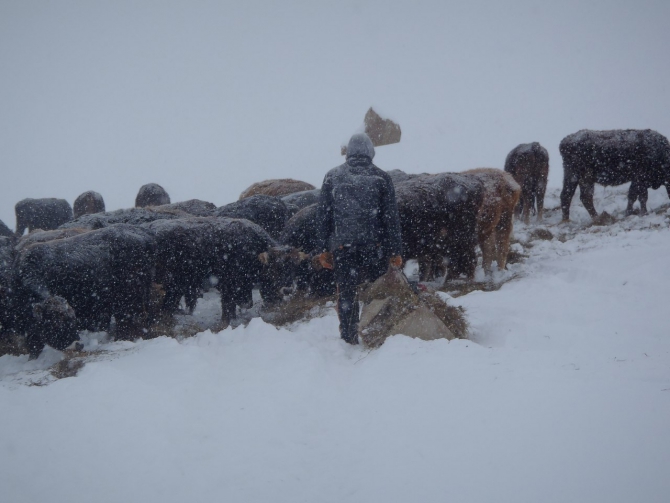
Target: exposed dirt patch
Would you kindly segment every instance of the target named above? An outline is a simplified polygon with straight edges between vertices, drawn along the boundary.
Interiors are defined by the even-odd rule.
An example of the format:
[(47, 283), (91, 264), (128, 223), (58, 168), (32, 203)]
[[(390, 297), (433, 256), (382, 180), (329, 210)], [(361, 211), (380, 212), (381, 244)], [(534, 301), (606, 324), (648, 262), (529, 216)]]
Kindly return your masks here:
[(552, 240), (554, 237), (553, 233), (545, 228), (539, 227), (534, 229), (530, 233), (530, 240)]
[(62, 360), (53, 366), (50, 370), (55, 379), (60, 379), (77, 376), (78, 372), (84, 367), (85, 363), (83, 358), (72, 359), (67, 357)]
[(522, 262), (529, 257), (529, 255), (515, 250), (511, 250), (508, 254), (507, 261), (508, 264), (514, 264)]
[(616, 218), (605, 211), (594, 218), (592, 222), (592, 226), (605, 226), (614, 224), (617, 220)]
[(469, 294), (474, 291), (482, 291), (487, 292), (499, 290), (504, 284), (520, 277), (520, 274), (513, 274), (501, 281), (481, 281), (483, 282), (459, 280), (445, 282), (445, 283), (439, 290), (447, 293), (453, 297), (457, 297)]
[(278, 327), (282, 326), (286, 326), (297, 322), (325, 316), (335, 306), (336, 296), (320, 297), (315, 297), (295, 295), (282, 303), (262, 308), (260, 313), (261, 319), (265, 322)]

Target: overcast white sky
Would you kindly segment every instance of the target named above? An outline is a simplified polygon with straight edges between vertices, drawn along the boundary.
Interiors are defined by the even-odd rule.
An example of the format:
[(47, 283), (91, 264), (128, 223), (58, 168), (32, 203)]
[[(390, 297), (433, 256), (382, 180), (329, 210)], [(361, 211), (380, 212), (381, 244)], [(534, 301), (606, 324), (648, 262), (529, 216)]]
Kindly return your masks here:
[(403, 132), (401, 144), (379, 148), (375, 163), (385, 169), (399, 168), (411, 172), (459, 171), (480, 166), (502, 167), (508, 151), (521, 142), (540, 141), (550, 152), (550, 185), (560, 185), (563, 173), (557, 144), (566, 135), (581, 129), (650, 128), (670, 136), (670, 3), (666, 1), (605, 1), (329, 2), (122, 1), (0, 1), (0, 218), (14, 228), (13, 204), (24, 197), (63, 197), (71, 201), (84, 190), (96, 190), (104, 196), (108, 210), (132, 206), (139, 186), (150, 181), (164, 185), (174, 201), (200, 197), (220, 205), (231, 201), (254, 180), (291, 176), (319, 185), (326, 171), (343, 161), (338, 148), (359, 126), (370, 104), (400, 123)]

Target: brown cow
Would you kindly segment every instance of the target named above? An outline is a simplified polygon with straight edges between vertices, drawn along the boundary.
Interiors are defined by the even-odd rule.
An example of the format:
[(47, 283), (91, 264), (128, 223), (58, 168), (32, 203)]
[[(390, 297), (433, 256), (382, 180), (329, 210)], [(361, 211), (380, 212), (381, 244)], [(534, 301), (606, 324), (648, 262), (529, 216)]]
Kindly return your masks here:
[(306, 182), (292, 179), (272, 179), (259, 182), (253, 184), (240, 194), (239, 201), (254, 195), (263, 195), (280, 197), (297, 192), (309, 190), (315, 190), (314, 186)]
[(477, 234), (478, 242), (482, 252), (482, 265), (487, 274), (491, 272), (492, 261), (496, 259), (499, 269), (505, 269), (510, 245), (510, 239), (513, 228), (514, 211), (523, 190), (510, 174), (496, 168), (478, 168), (463, 172), (462, 174), (480, 180), (484, 186), (484, 197), (478, 213), (477, 222)]

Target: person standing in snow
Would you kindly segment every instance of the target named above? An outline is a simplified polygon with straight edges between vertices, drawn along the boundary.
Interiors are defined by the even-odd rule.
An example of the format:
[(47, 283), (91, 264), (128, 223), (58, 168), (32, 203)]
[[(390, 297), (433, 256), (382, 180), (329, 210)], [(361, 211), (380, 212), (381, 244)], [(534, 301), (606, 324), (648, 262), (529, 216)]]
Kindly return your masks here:
[(389, 265), (398, 268), (402, 265), (402, 249), (400, 223), (393, 184), (389, 175), (372, 163), (375, 153), (370, 137), (363, 133), (353, 135), (348, 144), (345, 163), (329, 171), (324, 179), (317, 208), (317, 221), (319, 225), (317, 256), (318, 261), (323, 267), (333, 269), (338, 293), (338, 313), (341, 337), (350, 344), (358, 344), (357, 326), (359, 321), (359, 307), (357, 297), (357, 287), (365, 281), (374, 281), (386, 272)]

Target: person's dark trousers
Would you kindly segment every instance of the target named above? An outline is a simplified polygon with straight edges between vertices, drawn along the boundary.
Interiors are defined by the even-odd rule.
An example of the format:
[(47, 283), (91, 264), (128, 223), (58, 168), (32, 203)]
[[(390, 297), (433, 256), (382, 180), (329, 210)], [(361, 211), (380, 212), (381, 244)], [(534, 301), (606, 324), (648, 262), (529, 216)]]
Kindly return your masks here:
[(352, 245), (336, 249), (333, 253), (335, 278), (338, 292), (338, 315), (340, 322), (340, 332), (342, 339), (351, 344), (358, 344), (358, 339), (359, 305), (357, 296), (358, 286), (365, 281), (373, 281), (380, 277), (387, 269), (388, 258), (384, 256), (383, 250), (377, 246), (360, 246)]

